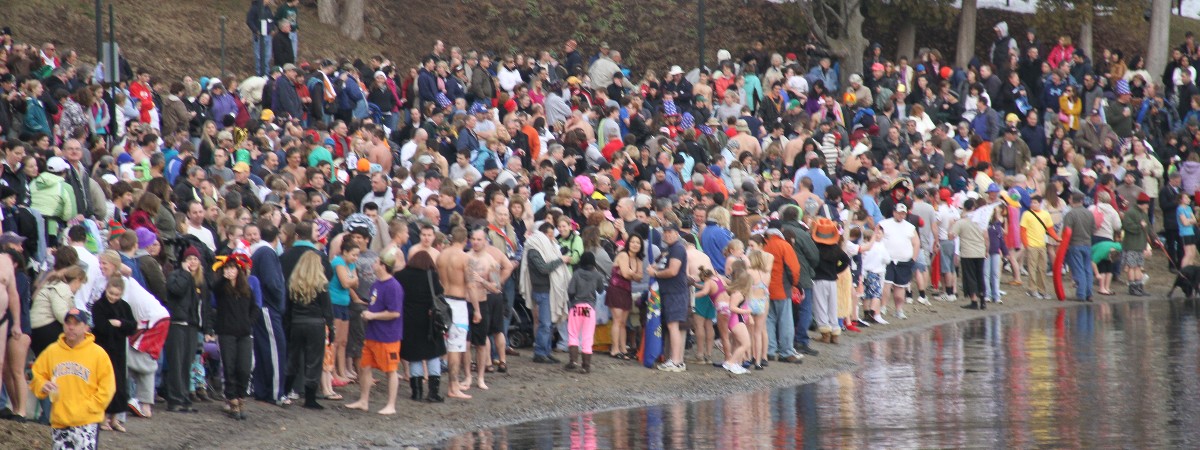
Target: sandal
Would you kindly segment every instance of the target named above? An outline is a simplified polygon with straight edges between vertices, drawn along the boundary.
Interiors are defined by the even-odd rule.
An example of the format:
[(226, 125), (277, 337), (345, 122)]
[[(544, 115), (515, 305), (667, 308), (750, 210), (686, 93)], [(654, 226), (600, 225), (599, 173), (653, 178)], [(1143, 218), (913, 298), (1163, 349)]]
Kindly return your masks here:
[(323, 396), (324, 399), (329, 400), (343, 400), (343, 396), (335, 392), (331, 394)]
[(103, 431), (113, 431), (113, 428), (106, 422), (100, 424), (99, 429)]
[(619, 359), (627, 361), (631, 361), (635, 359), (632, 354), (626, 353), (623, 353), (619, 354)]
[(122, 433), (128, 432), (127, 431), (119, 422), (115, 421), (111, 424), (111, 429), (114, 431)]
[(494, 373), (496, 372), (496, 368), (495, 366), (500, 362), (496, 361), (493, 361), (491, 365), (490, 363), (485, 369), (485, 373)]
[(508, 372), (508, 368), (506, 363), (502, 362), (497, 362), (496, 367), (496, 372), (501, 373), (503, 374)]

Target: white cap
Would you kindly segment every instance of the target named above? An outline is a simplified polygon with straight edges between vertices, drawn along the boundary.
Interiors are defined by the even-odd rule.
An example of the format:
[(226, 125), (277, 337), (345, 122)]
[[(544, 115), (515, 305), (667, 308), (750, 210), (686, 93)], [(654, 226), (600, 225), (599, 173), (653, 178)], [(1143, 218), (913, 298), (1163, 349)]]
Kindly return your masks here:
[(319, 217), (323, 220), (330, 222), (339, 222), (339, 217), (337, 213), (333, 211), (326, 211), (321, 213)]
[(969, 158), (972, 154), (970, 150), (960, 148), (960, 149), (955, 150), (954, 155), (956, 159), (964, 159)]
[(1091, 169), (1086, 169), (1088, 170), (1083, 171), (1081, 175), (1085, 177), (1089, 177), (1094, 179), (1098, 177), (1095, 171)]
[(669, 75), (673, 76), (674, 75), (682, 74), (684, 73), (680, 66), (676, 65), (673, 65), (670, 70), (668, 74)]
[(110, 185), (116, 184), (119, 180), (116, 176), (110, 173), (109, 174), (105, 174), (101, 176), (101, 179)]
[(49, 172), (53, 173), (57, 173), (67, 171), (71, 166), (61, 157), (56, 156), (50, 158), (47, 162), (47, 168)]
[(861, 84), (863, 81), (861, 75), (857, 74), (851, 74), (849, 77), (849, 82), (852, 83), (856, 83)]
[(865, 154), (869, 152), (869, 148), (864, 144), (860, 142), (860, 143), (856, 144), (853, 149), (851, 154), (854, 158)]
[(906, 213), (908, 212), (908, 208), (905, 204), (901, 203), (898, 203), (895, 208), (895, 212), (901, 212)]
[(732, 59), (729, 51), (725, 49), (720, 49), (717, 53), (717, 61), (720, 62)]

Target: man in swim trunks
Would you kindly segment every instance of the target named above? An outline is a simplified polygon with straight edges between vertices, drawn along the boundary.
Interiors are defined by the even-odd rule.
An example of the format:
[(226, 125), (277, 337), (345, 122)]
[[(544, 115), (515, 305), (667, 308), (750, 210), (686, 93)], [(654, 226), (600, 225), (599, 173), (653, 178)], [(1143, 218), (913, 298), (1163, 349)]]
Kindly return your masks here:
[(459, 371), (469, 374), (468, 358), (466, 356), (469, 323), (477, 323), (483, 320), (477, 306), (467, 298), (467, 270), (469, 257), (464, 250), (468, 234), (465, 228), (458, 227), (451, 231), (451, 244), (442, 251), (437, 260), (438, 273), (444, 289), (444, 297), (450, 307), (452, 314), (452, 325), (449, 330), (446, 345), (450, 379), (448, 393), (448, 397), (466, 399), (472, 398), (462, 391), (470, 387), (459, 384)]
[[(469, 340), (475, 351), (476, 372), (478, 376), (478, 385), (481, 389), (488, 390), (483, 377), (490, 362), (489, 358), (490, 354), (489, 337), (496, 341), (497, 348), (504, 348), (503, 324), (507, 303), (503, 295), (503, 281), (511, 271), (511, 264), (502, 252), (489, 244), (486, 228), (479, 228), (470, 233), (471, 250), (467, 253), (468, 257), (467, 287), (466, 292), (470, 303), (479, 306), (481, 320), (470, 325)], [(470, 386), (471, 374), (468, 373), (466, 387)]]

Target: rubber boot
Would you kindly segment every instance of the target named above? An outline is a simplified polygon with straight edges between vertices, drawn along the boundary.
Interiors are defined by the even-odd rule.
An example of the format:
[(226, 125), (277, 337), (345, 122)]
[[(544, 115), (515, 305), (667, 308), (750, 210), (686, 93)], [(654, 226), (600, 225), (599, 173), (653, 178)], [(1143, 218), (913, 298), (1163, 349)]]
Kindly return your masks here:
[(592, 354), (582, 354), (582, 365), (579, 371), (582, 374), (588, 374), (590, 373)]
[(423, 399), (424, 395), (424, 382), (423, 378), (419, 377), (410, 377), (410, 387), (412, 392), (411, 399), (415, 401), (419, 401)]
[(321, 410), (325, 409), (322, 405), (318, 404), (316, 400), (317, 389), (315, 385), (306, 385), (304, 388), (304, 396), (305, 400), (302, 406), (309, 409)]
[(428, 376), (428, 391), (426, 401), (434, 403), (439, 403), (444, 402), (444, 398), (439, 395), (440, 385), (440, 376)]
[(578, 346), (569, 346), (569, 362), (564, 366), (564, 370), (573, 371), (579, 367), (577, 361), (579, 360), (580, 350)]

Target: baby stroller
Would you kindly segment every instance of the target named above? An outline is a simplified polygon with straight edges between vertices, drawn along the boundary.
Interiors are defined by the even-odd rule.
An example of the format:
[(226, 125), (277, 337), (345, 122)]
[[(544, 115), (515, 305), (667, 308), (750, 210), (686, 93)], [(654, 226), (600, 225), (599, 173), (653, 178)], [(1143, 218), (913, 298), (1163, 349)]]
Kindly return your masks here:
[(1188, 299), (1194, 298), (1194, 295), (1200, 291), (1200, 266), (1193, 265), (1182, 268), (1175, 280), (1174, 284), (1168, 293), (1166, 298), (1171, 298), (1176, 289), (1180, 289)]
[(514, 303), (514, 307), (509, 311), (511, 318), (508, 330), (508, 345), (513, 348), (524, 348), (532, 346), (534, 342), (535, 321), (531, 311), (525, 304), (524, 298), (518, 297)]

